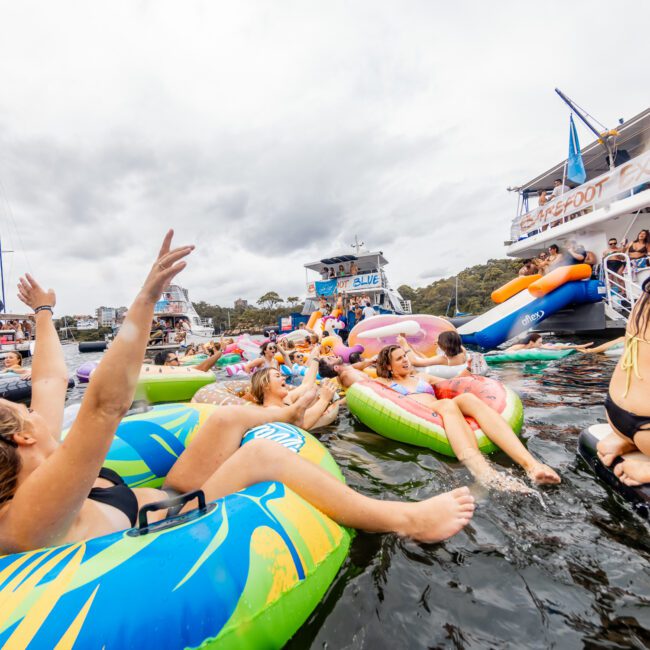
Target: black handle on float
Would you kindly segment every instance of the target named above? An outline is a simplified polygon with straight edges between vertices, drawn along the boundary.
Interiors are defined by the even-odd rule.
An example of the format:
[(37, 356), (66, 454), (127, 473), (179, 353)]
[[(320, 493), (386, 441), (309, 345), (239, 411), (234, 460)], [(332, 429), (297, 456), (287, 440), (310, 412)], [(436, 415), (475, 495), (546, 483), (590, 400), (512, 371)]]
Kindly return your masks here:
[(147, 517), (148, 513), (166, 509), (174, 509), (175, 515), (181, 508), (194, 499), (198, 499), (198, 511), (206, 509), (205, 493), (201, 490), (197, 490), (145, 505), (138, 511), (138, 522), (137, 529), (141, 535), (148, 532), (149, 523)]

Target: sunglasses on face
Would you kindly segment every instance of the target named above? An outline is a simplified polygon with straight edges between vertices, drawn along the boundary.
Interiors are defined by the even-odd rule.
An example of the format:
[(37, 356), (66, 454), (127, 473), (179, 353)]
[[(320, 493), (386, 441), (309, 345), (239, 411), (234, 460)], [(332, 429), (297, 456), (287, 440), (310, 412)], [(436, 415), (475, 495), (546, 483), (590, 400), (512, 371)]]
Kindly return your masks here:
[(609, 244), (610, 246), (614, 246), (618, 243), (615, 241), (610, 241)]
[(269, 346), (268, 345), (267, 350), (272, 351), (276, 351), (277, 349), (277, 347), (273, 346)]
[(179, 362), (179, 358), (177, 357), (171, 357), (167, 359), (169, 363), (176, 362), (178, 363)]

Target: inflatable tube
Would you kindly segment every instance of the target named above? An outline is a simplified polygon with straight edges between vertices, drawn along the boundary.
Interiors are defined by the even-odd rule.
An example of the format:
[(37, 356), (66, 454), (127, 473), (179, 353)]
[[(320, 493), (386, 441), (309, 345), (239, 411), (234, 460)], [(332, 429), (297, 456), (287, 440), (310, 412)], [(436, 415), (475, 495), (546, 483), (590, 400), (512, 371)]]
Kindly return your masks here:
[(436, 377), (447, 379), (455, 378), (468, 369), (467, 362), (456, 366), (440, 365), (436, 365), (419, 368), (417, 370), (426, 372), (426, 373)]
[[(31, 399), (32, 389), (31, 379), (22, 378), (18, 375), (13, 373), (3, 373), (0, 377), (0, 398), (16, 402), (28, 401)], [(73, 388), (75, 383), (72, 377), (68, 377), (68, 389)]]
[(237, 364), (229, 365), (225, 367), (226, 372), (229, 377), (243, 376), (247, 376), (248, 374), (246, 370), (246, 363), (239, 363)]
[(78, 345), (78, 349), (80, 353), (99, 352), (105, 351), (109, 345), (106, 341), (91, 341), (89, 342), (80, 342)]
[(362, 354), (364, 350), (363, 346), (359, 344), (350, 347), (346, 346), (342, 343), (338, 343), (340, 344), (335, 345), (332, 351), (333, 351), (334, 355), (341, 357), (344, 363), (349, 363), (350, 355), (355, 353)]
[(321, 318), (323, 314), (320, 310), (315, 310), (311, 315), (307, 324), (307, 329), (311, 329), (310, 330), (314, 329), (314, 327), (317, 321)]
[(342, 339), (338, 336), (334, 335), (330, 335), (323, 338), (321, 342), (321, 350), (323, 354), (329, 354), (333, 350), (335, 346), (342, 344)]
[[(391, 389), (377, 381), (369, 380), (355, 383), (345, 392), (350, 412), (369, 428), (382, 436), (405, 443), (428, 448), (443, 455), (456, 457), (446, 437), (442, 418), (420, 403)], [(449, 398), (468, 392), (474, 394), (500, 414), (508, 423), (516, 434), (520, 433), (523, 423), (523, 408), (518, 395), (499, 381), (483, 377), (464, 377), (441, 382), (433, 388), (438, 399)], [(484, 434), (473, 419), (466, 418), (476, 436), (479, 448), (484, 453), (490, 453), (498, 449)]]
[(78, 367), (75, 373), (78, 380), (82, 383), (86, 383), (89, 381), (90, 377), (99, 364), (95, 361), (88, 361)]
[(492, 301), (497, 304), (501, 304), (510, 298), (528, 287), (536, 281), (542, 278), (542, 274), (534, 274), (536, 275), (524, 276), (519, 276), (511, 280), (492, 292), (491, 297)]
[(217, 367), (223, 367), (241, 362), (243, 358), (238, 354), (225, 354), (220, 357), (216, 363)]
[(570, 281), (584, 280), (590, 278), (592, 273), (592, 267), (587, 264), (577, 264), (569, 266), (562, 266), (557, 268), (529, 285), (528, 290), (534, 297), (539, 298), (543, 297), (562, 285)]
[[(407, 341), (416, 348), (419, 354), (426, 356), (433, 356), (436, 352), (436, 342), (439, 334), (443, 331), (456, 331), (449, 321), (435, 316), (418, 314), (419, 315), (380, 315), (365, 319), (356, 324), (351, 331), (348, 340), (349, 347), (359, 344), (364, 346), (363, 356), (368, 358), (378, 354), (381, 349), (387, 345), (396, 343), (396, 335), (404, 332), (404, 322), (417, 322), (418, 332), (412, 335), (406, 334)], [(397, 331), (385, 336), (368, 336), (360, 337), (367, 332), (395, 324)]]
[(281, 335), (277, 340), (285, 340), (294, 342), (294, 344), (304, 343), (306, 337), (308, 337), (310, 333), (304, 329), (298, 329), (293, 331), (286, 334)]
[[(595, 424), (580, 433), (578, 440), (578, 453), (597, 476), (601, 480), (612, 488), (634, 507), (638, 514), (646, 518), (650, 518), (650, 483), (635, 487), (626, 485), (620, 481), (613, 471), (613, 467), (607, 467), (603, 465), (597, 455), (597, 445), (599, 441), (611, 433), (611, 427), (607, 424)], [(641, 452), (634, 452), (623, 455), (623, 459), (646, 458)]]
[(144, 400), (151, 404), (162, 402), (183, 401), (189, 401), (200, 388), (217, 380), (213, 373), (195, 370), (190, 367), (185, 368), (181, 367), (143, 365), (137, 385), (134, 401)]
[(199, 364), (208, 358), (208, 355), (200, 353), (201, 354), (195, 354), (188, 358), (181, 358), (180, 365), (184, 367), (190, 366), (194, 366)]
[[(0, 557), (1, 584), (0, 597), (5, 604), (0, 630), (1, 647), (29, 647), (33, 650), (60, 648), (196, 648), (201, 647), (240, 648), (283, 647), (321, 601), (347, 555), (352, 535), (281, 484), (269, 482), (258, 484), (186, 514), (149, 526), (146, 533), (133, 529), (54, 548)], [(145, 414), (126, 418), (118, 429), (106, 463), (134, 487), (159, 487), (174, 461), (200, 425), (215, 408), (199, 404), (157, 407)], [(258, 439), (273, 440), (319, 466), (342, 482), (342, 475), (328, 451), (309, 434), (291, 425), (272, 424), (249, 431), (242, 444)]]
[(388, 325), (381, 326), (359, 333), (357, 338), (364, 339), (377, 339), (402, 334), (405, 336), (414, 336), (420, 333), (420, 327), (417, 321), (407, 319)]
[(623, 354), (624, 348), (624, 343), (622, 342), (604, 351), (603, 355), (610, 357), (619, 357)]
[(485, 354), (484, 359), (490, 365), (511, 362), (538, 361), (548, 361), (562, 359), (576, 353), (575, 349), (562, 349), (554, 350), (533, 348), (531, 349), (522, 349), (511, 352), (498, 352)]
[(215, 383), (205, 386), (195, 393), (191, 401), (195, 403), (211, 404), (216, 406), (225, 405), (251, 405), (254, 403), (242, 398), (243, 394), (250, 389), (250, 381), (246, 380), (236, 380)]

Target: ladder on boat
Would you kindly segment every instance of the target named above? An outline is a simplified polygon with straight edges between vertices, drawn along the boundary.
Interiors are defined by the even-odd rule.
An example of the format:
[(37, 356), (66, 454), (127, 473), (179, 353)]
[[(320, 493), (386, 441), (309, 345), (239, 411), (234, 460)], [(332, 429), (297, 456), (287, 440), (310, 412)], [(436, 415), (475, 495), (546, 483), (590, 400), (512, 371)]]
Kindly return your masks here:
[[(615, 253), (604, 258), (602, 265), (602, 272), (606, 289), (605, 302), (606, 316), (615, 321), (622, 321), (626, 323), (636, 302), (643, 293), (642, 286), (644, 282), (650, 275), (650, 264), (645, 268), (638, 268), (626, 253)], [(615, 262), (616, 272), (608, 265), (608, 261)]]

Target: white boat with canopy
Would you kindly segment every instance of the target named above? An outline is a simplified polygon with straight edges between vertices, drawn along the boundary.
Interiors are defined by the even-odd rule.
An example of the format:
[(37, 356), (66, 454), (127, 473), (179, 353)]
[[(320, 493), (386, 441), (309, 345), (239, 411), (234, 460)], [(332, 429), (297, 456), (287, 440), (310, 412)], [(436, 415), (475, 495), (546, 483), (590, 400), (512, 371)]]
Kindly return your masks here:
[[(363, 243), (356, 238), (352, 254), (341, 252), (304, 265), (307, 293), (303, 314), (310, 314), (318, 309), (319, 296), (337, 296), (346, 299), (357, 297), (367, 297), (377, 314), (411, 314), (411, 302), (403, 299), (399, 292), (391, 287), (384, 269), (388, 262), (382, 251), (374, 251), (362, 250)], [(334, 270), (335, 277), (329, 278), (330, 269)], [(356, 272), (350, 273), (351, 268)]]
[[(512, 222), (510, 239), (506, 243), (508, 256), (519, 258), (534, 258), (553, 244), (566, 248), (572, 241), (594, 253), (599, 263), (597, 268), (603, 287), (603, 302), (579, 306), (550, 318), (535, 329), (582, 331), (624, 327), (634, 303), (641, 294), (641, 285), (650, 274), (650, 258), (634, 262), (624, 251), (606, 255), (609, 240), (616, 239), (619, 244), (627, 239), (628, 246), (641, 230), (650, 228), (650, 108), (610, 130), (604, 129), (595, 141), (581, 149), (587, 179), (581, 185), (573, 186), (565, 179), (565, 160), (529, 181), (509, 190), (517, 192), (518, 202), (517, 213)], [(569, 188), (543, 205), (538, 205), (538, 196), (543, 191), (551, 192), (556, 179)], [(583, 118), (578, 109), (576, 113)]]

